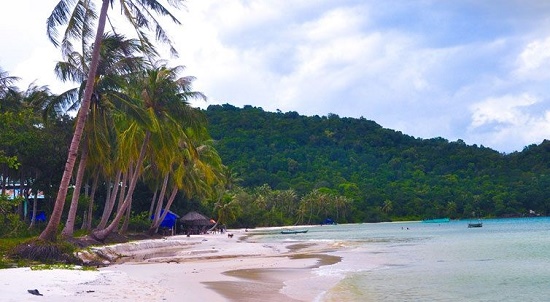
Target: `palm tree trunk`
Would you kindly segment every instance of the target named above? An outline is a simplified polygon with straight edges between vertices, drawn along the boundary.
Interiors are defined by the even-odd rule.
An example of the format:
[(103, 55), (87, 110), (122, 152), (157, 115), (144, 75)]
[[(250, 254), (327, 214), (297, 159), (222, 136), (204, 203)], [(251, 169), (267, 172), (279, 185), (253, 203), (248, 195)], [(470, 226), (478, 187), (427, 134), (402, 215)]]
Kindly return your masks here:
[(126, 212), (124, 219), (124, 221), (122, 226), (120, 229), (120, 233), (123, 234), (127, 232), (131, 215), (131, 207), (132, 205), (130, 204), (127, 209)]
[(88, 151), (86, 144), (84, 144), (81, 157), (79, 164), (76, 178), (75, 185), (67, 219), (64, 227), (62, 231), (62, 237), (72, 237), (74, 233), (74, 225), (75, 223), (79, 197), (85, 170), (86, 166)]
[(37, 209), (38, 191), (35, 191), (34, 197), (33, 200), (33, 209), (31, 218), (31, 222), (29, 226), (29, 229), (35, 228), (34, 227), (36, 219)]
[(111, 216), (114, 206), (115, 202), (118, 192), (119, 184), (122, 172), (123, 171), (119, 170), (116, 175), (114, 183), (112, 188), (109, 187), (108, 189), (110, 192), (106, 198), (106, 201), (103, 213), (100, 222), (97, 227), (99, 229), (103, 229), (107, 225), (108, 221)]
[(87, 210), (84, 210), (83, 216), (82, 219), (81, 230), (84, 230), (87, 224), (87, 220), (88, 216), (87, 214)]
[(132, 169), (128, 169), (128, 171), (127, 172), (123, 174), (122, 179), (119, 195), (118, 203), (117, 207), (117, 211), (120, 211), (121, 207), (123, 203), (126, 192), (127, 184), (129, 182), (129, 178), (131, 174), (132, 176)]
[(99, 63), (100, 47), (104, 31), (110, 0), (102, 0), (102, 5), (99, 17), (97, 30), (94, 43), (91, 62), (81, 106), (78, 112), (75, 130), (72, 138), (64, 171), (56, 199), (51, 216), (46, 227), (40, 235), (38, 239), (49, 241), (55, 241), (58, 227), (60, 223), (66, 197), (77, 156), (80, 143), (90, 106), (94, 85), (94, 81)]
[(90, 230), (92, 229), (93, 211), (95, 196), (96, 190), (97, 190), (99, 175), (99, 169), (97, 169), (92, 185), (91, 193), (90, 195), (90, 199), (87, 216), (85, 228), (86, 230)]
[[(33, 208), (31, 217), (31, 221), (28, 229), (30, 230), (30, 229), (34, 228), (35, 222), (36, 224), (37, 207), (38, 193), (38, 189), (35, 188), (35, 190), (33, 202)], [(35, 172), (35, 179), (38, 179), (38, 172)]]
[(166, 173), (161, 190), (160, 194), (158, 198), (156, 207), (153, 218), (151, 229), (155, 229), (155, 231), (150, 234), (154, 234), (156, 232), (156, 229), (160, 223), (156, 223), (160, 220), (160, 215), (163, 204), (164, 198), (166, 194), (167, 184), (168, 186), (169, 175), (170, 174)]
[(152, 198), (151, 203), (148, 214), (149, 217), (153, 215), (153, 210), (155, 207), (156, 202), (157, 198), (158, 190), (158, 184), (157, 187), (155, 190), (154, 194)]
[(167, 215), (172, 204), (176, 197), (178, 190), (179, 189), (175, 186), (164, 209), (163, 213), (156, 222), (155, 221), (149, 231), (150, 234), (153, 234), (157, 232), (160, 225)]
[(100, 230), (96, 230), (92, 232), (91, 236), (99, 241), (103, 241), (115, 230), (124, 214), (125, 211), (129, 206), (132, 200), (132, 196), (138, 179), (140, 175), (140, 168), (145, 158), (146, 150), (148, 144), (151, 136), (151, 132), (147, 131), (141, 147), (140, 154), (137, 162), (135, 165), (135, 169), (130, 181), (129, 187), (127, 191), (126, 196), (120, 210), (116, 215), (112, 222), (105, 228)]

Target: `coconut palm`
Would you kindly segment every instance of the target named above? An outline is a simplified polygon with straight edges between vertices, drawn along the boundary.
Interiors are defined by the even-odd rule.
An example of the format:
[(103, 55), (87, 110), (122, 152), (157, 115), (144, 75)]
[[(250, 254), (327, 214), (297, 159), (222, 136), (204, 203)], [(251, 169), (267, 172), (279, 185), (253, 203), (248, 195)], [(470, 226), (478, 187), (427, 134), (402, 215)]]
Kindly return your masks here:
[[(111, 156), (112, 150), (116, 145), (116, 141), (112, 140), (113, 132), (112, 110), (117, 110), (129, 114), (128, 108), (133, 108), (123, 101), (127, 98), (123, 93), (120, 84), (124, 77), (143, 68), (145, 64), (140, 56), (142, 52), (138, 41), (134, 39), (127, 39), (123, 36), (114, 34), (106, 34), (103, 39), (97, 73), (94, 79), (94, 92), (89, 112), (90, 117), (86, 121), (83, 146), (78, 170), (76, 175), (75, 188), (72, 198), (66, 223), (61, 235), (68, 237), (72, 236), (80, 192), (89, 153), (92, 155), (90, 167), (103, 167), (108, 170), (108, 165), (114, 161)], [(88, 67), (87, 52), (83, 55), (73, 50), (67, 56), (67, 61), (57, 63), (56, 72), (61, 80), (81, 81), (80, 89), (72, 89), (63, 94), (71, 97), (60, 99), (64, 101), (73, 100), (73, 103), (63, 105), (68, 109), (74, 108), (81, 99), (73, 96), (82, 92), (86, 82), (85, 74)], [(119, 188), (115, 185), (114, 189)]]
[[(130, 172), (128, 186), (124, 200), (110, 224), (103, 229), (95, 229), (92, 236), (99, 240), (104, 240), (109, 234), (115, 230), (128, 207), (130, 206), (135, 185), (143, 171), (144, 163), (153, 161), (164, 177), (172, 172), (177, 176), (172, 178), (173, 184), (169, 201), (174, 199), (178, 188), (182, 186), (181, 180), (184, 169), (188, 168), (184, 163), (191, 162), (198, 156), (193, 140), (195, 134), (203, 131), (205, 119), (197, 110), (189, 106), (188, 101), (197, 98), (206, 99), (202, 93), (192, 91), (191, 84), (194, 78), (190, 77), (178, 77), (179, 71), (184, 70), (182, 66), (171, 68), (161, 65), (136, 74), (127, 85), (131, 90), (127, 93), (133, 98), (135, 102), (141, 104), (142, 108), (147, 115), (148, 120), (123, 120), (119, 122), (120, 144), (119, 152), (127, 159), (125, 170)], [(185, 158), (180, 157), (183, 153)]]
[(222, 198), (217, 202), (214, 209), (217, 215), (217, 224), (225, 225), (231, 222), (236, 219), (239, 207), (234, 195), (224, 194)]
[[(91, 23), (95, 18), (95, 9), (91, 0), (61, 0), (55, 7), (47, 21), (47, 35), (54, 44), (59, 45), (57, 26), (67, 25), (61, 43), (70, 46), (72, 38), (85, 41), (92, 36)], [(81, 139), (88, 113), (90, 101), (92, 97), (94, 81), (87, 80), (82, 99), (82, 103), (77, 117), (75, 131), (70, 146), (62, 179), (50, 219), (46, 227), (39, 237), (43, 240), (53, 241), (56, 237), (56, 232), (61, 219), (65, 199), (76, 160)], [(154, 30), (156, 39), (169, 44), (171, 51), (175, 51), (171, 42), (155, 17), (154, 13), (167, 16), (176, 23), (181, 23), (165, 7), (155, 0), (117, 0), (123, 14), (135, 29), (142, 45), (152, 45), (143, 29)], [(115, 0), (102, 0), (100, 9), (87, 79), (94, 79), (99, 62), (100, 47), (105, 28), (109, 6), (113, 4)], [(169, 0), (168, 4), (176, 8), (182, 5), (183, 0)]]
[(8, 94), (11, 91), (17, 91), (18, 89), (14, 86), (13, 85), (15, 82), (19, 80), (19, 78), (12, 76), (9, 75), (9, 73), (0, 68), (0, 99), (3, 99), (7, 93)]
[[(223, 175), (219, 172), (222, 166), (220, 158), (215, 150), (206, 144), (193, 149), (181, 149), (176, 153), (180, 156), (174, 156), (172, 164), (172, 170), (165, 175), (170, 175), (171, 181), (172, 192), (165, 205), (160, 197), (151, 227), (149, 231), (152, 233), (156, 232), (161, 223), (169, 212), (170, 208), (174, 201), (176, 192), (183, 191), (188, 197), (195, 196), (202, 198), (207, 198), (215, 192), (211, 189), (223, 181), (219, 178)], [(164, 210), (160, 216), (161, 209)], [(197, 139), (196, 143), (201, 143)]]
[(9, 73), (5, 71), (0, 68), (0, 110), (5, 112), (8, 108), (12, 108), (20, 106), (19, 93), (19, 89), (13, 84), (19, 80), (19, 78), (9, 75)]
[[(103, 167), (112, 162), (107, 156), (116, 144), (110, 137), (112, 137), (112, 110), (118, 110), (127, 111), (128, 106), (119, 100), (124, 100), (119, 83), (121, 78), (139, 69), (143, 68), (144, 62), (140, 55), (144, 52), (138, 40), (134, 39), (126, 39), (123, 35), (111, 34), (105, 34), (102, 41), (100, 52), (100, 59), (96, 76), (93, 80), (94, 84), (94, 89), (89, 111), (90, 117), (86, 121), (84, 138), (86, 138), (82, 149), (80, 162), (76, 177), (75, 187), (67, 220), (62, 233), (65, 237), (72, 236), (76, 214), (77, 204), (86, 166), (88, 153), (92, 154), (91, 162), (93, 167)], [(43, 117), (57, 116), (60, 112), (64, 113), (78, 108), (86, 85), (89, 68), (91, 48), (83, 49), (83, 53), (73, 50), (71, 46), (64, 46), (64, 61), (56, 63), (55, 71), (59, 79), (63, 81), (74, 81), (81, 87), (71, 89), (54, 98), (40, 104), (44, 108)], [(91, 200), (89, 209), (93, 208), (93, 200)], [(87, 218), (91, 220), (91, 211)], [(88, 146), (92, 149), (89, 153)]]

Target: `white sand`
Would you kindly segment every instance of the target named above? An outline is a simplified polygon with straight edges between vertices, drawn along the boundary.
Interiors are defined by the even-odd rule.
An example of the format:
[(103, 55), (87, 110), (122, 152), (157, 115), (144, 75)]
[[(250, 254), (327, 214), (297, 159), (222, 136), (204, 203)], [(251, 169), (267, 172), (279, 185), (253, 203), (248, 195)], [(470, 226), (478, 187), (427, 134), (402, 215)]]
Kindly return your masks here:
[[(302, 245), (298, 251), (289, 250), (285, 244), (279, 243), (268, 244), (242, 241), (238, 238), (246, 233), (238, 231), (232, 239), (223, 234), (214, 234), (198, 236), (172, 236), (165, 239), (147, 240), (93, 249), (111, 260), (111, 264), (96, 271), (64, 270), (33, 270), (22, 268), (0, 270), (0, 301), (210, 301), (313, 301), (324, 291), (333, 286), (338, 280), (315, 275), (312, 269), (321, 259), (304, 257), (293, 260), (290, 256), (297, 253), (303, 255), (320, 253), (328, 247), (316, 245)], [(36, 289), (44, 296), (32, 295), (26, 291)]]

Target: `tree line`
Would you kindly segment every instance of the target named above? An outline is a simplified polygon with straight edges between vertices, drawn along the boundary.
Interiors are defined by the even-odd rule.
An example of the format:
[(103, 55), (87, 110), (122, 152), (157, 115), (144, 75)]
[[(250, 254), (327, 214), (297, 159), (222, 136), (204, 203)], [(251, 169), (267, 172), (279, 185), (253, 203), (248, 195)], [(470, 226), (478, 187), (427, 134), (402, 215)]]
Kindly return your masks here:
[[(239, 184), (247, 189), (266, 185), (276, 190), (294, 190), (298, 196), (304, 196), (314, 190), (330, 191), (333, 195), (346, 197), (350, 203), (347, 217), (339, 217), (340, 222), (353, 222), (426, 219), (435, 217), (468, 218), (474, 213), (487, 217), (513, 217), (529, 215), (548, 215), (550, 202), (549, 171), (550, 141), (528, 146), (521, 152), (504, 154), (483, 146), (467, 145), (461, 140), (451, 142), (443, 138), (421, 139), (382, 127), (373, 121), (362, 118), (342, 118), (334, 114), (326, 116), (302, 116), (295, 112), (267, 112), (260, 108), (249, 106), (239, 108), (229, 104), (209, 106), (205, 111), (209, 122), (208, 128), (215, 142), (215, 148), (228, 166), (243, 179)], [(326, 215), (336, 216), (334, 211)]]
[[(173, 118), (163, 117), (159, 112), (178, 112), (176, 108), (152, 110), (160, 116), (155, 124), (165, 120), (161, 131), (142, 129), (113, 104), (106, 103), (111, 109), (98, 116), (94, 107), (89, 121), (77, 172), (65, 203), (70, 211), (63, 213), (62, 236), (72, 236), (77, 225), (91, 233), (111, 227), (111, 231), (124, 232), (136, 217), (149, 222), (147, 228), (151, 233), (157, 231), (162, 213), (171, 210), (181, 213), (192, 210), (198, 210), (231, 227), (247, 227), (320, 223), (329, 218), (339, 223), (414, 220), (439, 217), (468, 218), (475, 213), (488, 217), (509, 217), (548, 214), (548, 165), (550, 142), (528, 146), (521, 152), (503, 154), (482, 146), (468, 146), (463, 141), (450, 142), (442, 138), (418, 139), (380, 126), (366, 119), (341, 118), (332, 114), (328, 116), (302, 116), (295, 112), (268, 112), (252, 106), (213, 105), (204, 110), (188, 108), (199, 121), (200, 128), (180, 128)], [(10, 85), (4, 92), (0, 108), (1, 130), (2, 187), (9, 185), (8, 179), (17, 180), (34, 190), (44, 190), (46, 196), (54, 196), (60, 182), (65, 151), (70, 143), (74, 119), (65, 114), (55, 114), (60, 98), (43, 87), (30, 86), (26, 91)], [(174, 82), (174, 70), (163, 67), (138, 73), (140, 78), (155, 73), (154, 78)], [(51, 200), (39, 207), (49, 213), (54, 210)], [(131, 171), (141, 171), (131, 186)], [(124, 208), (125, 198), (129, 193), (131, 209)], [(2, 213), (6, 222), (16, 224), (13, 219), (6, 219), (6, 204)], [(140, 150), (144, 150), (141, 167), (130, 164), (140, 162)], [(36, 200), (32, 200), (32, 212), (36, 214)], [(160, 71), (167, 73), (165, 78), (157, 76)], [(4, 71), (1, 78), (8, 81), (9, 77)], [(137, 87), (146, 87), (143, 79)], [(184, 142), (182, 136), (192, 140)], [(18, 210), (22, 211), (20, 199)]]

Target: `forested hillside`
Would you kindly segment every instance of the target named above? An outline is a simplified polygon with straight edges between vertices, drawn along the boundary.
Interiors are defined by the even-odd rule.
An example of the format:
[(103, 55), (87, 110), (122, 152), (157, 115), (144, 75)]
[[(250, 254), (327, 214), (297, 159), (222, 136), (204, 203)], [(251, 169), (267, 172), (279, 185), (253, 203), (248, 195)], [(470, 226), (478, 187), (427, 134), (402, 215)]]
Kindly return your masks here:
[(487, 147), (466, 145), (463, 141), (450, 142), (444, 138), (422, 139), (412, 137), (397, 131), (383, 128), (375, 122), (366, 119), (344, 118), (331, 114), (327, 116), (302, 116), (295, 112), (267, 112), (260, 108), (249, 106), (241, 108), (226, 104), (209, 106), (205, 112), (209, 122), (208, 128), (223, 162), (235, 172), (241, 180), (238, 184), (245, 188), (254, 188), (266, 184), (275, 191), (292, 189), (300, 196), (320, 188), (346, 197), (352, 201), (351, 214), (345, 220), (352, 222), (406, 219), (422, 219), (435, 217), (468, 218), (474, 213), (487, 217), (492, 216), (503, 217), (531, 215), (548, 215), (550, 208), (550, 142), (546, 141), (539, 145), (528, 146), (521, 152), (502, 154)]

